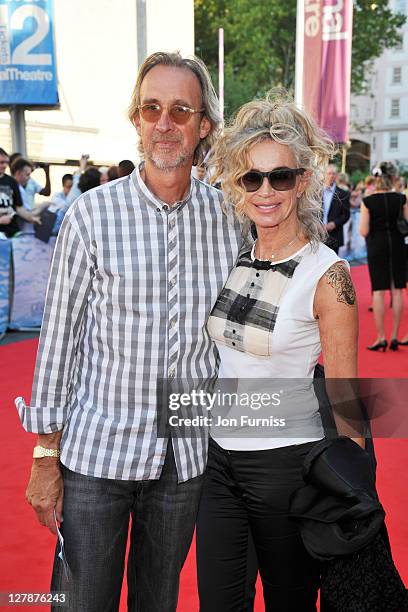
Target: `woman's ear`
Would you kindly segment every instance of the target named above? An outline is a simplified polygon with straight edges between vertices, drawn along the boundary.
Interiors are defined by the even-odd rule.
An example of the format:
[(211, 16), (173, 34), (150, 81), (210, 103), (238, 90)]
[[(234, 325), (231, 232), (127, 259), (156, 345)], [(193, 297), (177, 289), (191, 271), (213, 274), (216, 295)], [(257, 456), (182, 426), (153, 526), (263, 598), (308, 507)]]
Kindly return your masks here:
[(299, 182), (297, 193), (297, 198), (300, 198), (303, 194), (307, 188), (310, 182), (313, 172), (309, 169), (304, 172)]

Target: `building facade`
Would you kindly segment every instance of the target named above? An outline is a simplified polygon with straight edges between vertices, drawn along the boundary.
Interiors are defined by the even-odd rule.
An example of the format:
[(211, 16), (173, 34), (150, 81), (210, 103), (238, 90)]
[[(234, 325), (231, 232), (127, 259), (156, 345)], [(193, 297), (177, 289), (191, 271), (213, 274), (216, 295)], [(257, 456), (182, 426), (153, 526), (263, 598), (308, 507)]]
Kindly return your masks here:
[[(359, 155), (358, 151), (359, 147), (354, 147), (355, 141), (368, 145), (367, 150), (371, 169), (382, 161), (389, 160), (408, 170), (408, 22), (402, 28), (403, 41), (398, 48), (387, 50), (374, 62), (366, 96), (351, 96), (350, 119), (350, 139), (353, 143), (351, 155)], [(392, 0), (391, 4), (394, 11), (407, 15), (407, 0)]]

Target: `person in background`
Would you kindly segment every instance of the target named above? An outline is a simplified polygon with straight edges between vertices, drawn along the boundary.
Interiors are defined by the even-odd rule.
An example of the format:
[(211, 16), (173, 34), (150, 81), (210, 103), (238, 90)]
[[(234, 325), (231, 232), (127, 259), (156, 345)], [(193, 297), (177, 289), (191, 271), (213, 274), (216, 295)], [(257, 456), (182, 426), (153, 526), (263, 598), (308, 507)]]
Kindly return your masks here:
[(73, 183), (73, 175), (69, 173), (63, 175), (62, 180), (62, 191), (57, 192), (52, 195), (51, 200), (56, 206), (61, 208), (67, 206), (67, 197), (72, 187)]
[[(100, 185), (101, 175), (100, 171), (96, 167), (90, 166), (82, 174), (78, 174), (77, 184), (74, 191), (73, 186), (75, 177), (71, 174), (71, 187), (65, 197), (65, 204), (57, 208), (52, 204), (49, 208), (49, 210), (56, 213), (57, 217), (52, 231), (53, 235), (57, 235), (65, 215), (72, 203), (82, 194)], [(76, 196), (77, 192), (80, 195)]]
[(376, 180), (374, 176), (370, 175), (365, 178), (364, 183), (364, 197), (366, 197), (372, 194), (375, 190)]
[(350, 217), (350, 204), (349, 193), (343, 189), (339, 188), (336, 183), (338, 175), (337, 168), (334, 164), (330, 164), (327, 168), (325, 175), (325, 185), (323, 193), (322, 216), (322, 220), (329, 237), (326, 244), (337, 254), (340, 247), (344, 245), (343, 227)]
[(404, 238), (397, 228), (397, 219), (402, 213), (408, 221), (408, 208), (405, 195), (391, 191), (392, 187), (392, 180), (387, 174), (383, 173), (376, 177), (376, 191), (371, 195), (364, 197), (361, 207), (360, 228), (361, 235), (366, 237), (368, 265), (373, 295), (373, 307), (377, 336), (375, 342), (366, 348), (372, 351), (385, 351), (388, 345), (385, 335), (384, 323), (385, 311), (385, 291), (390, 290), (392, 294), (393, 325), (389, 348), (394, 351), (398, 349), (398, 333), (403, 310), (403, 300), (402, 291), (406, 283), (406, 259)]
[(108, 182), (109, 180), (108, 172), (109, 168), (106, 166), (102, 166), (98, 168), (98, 169), (100, 173), (100, 184), (104, 184)]
[(120, 161), (118, 165), (118, 177), (121, 178), (123, 177), (131, 174), (135, 168), (135, 167), (134, 163), (130, 160), (125, 159), (125, 160)]
[(114, 165), (109, 167), (107, 172), (109, 181), (115, 180), (120, 177), (119, 176), (118, 170), (118, 166)]
[(25, 208), (23, 202), (19, 185), (15, 179), (5, 173), (9, 161), (9, 157), (6, 151), (0, 147), (0, 229), (7, 237), (11, 237), (20, 230), (18, 222), (18, 216), (25, 222), (32, 223), (41, 223), (39, 217), (33, 214)]
[(337, 186), (341, 189), (348, 191), (350, 190), (350, 183), (349, 178), (347, 173), (339, 173), (338, 175), (337, 182)]
[[(35, 195), (38, 194), (42, 196), (49, 196), (51, 193), (50, 172), (50, 168), (49, 164), (41, 162), (35, 162), (33, 165), (31, 162), (27, 162), (31, 168), (28, 179), (24, 186), (25, 193), (24, 198), (24, 204), (29, 210), (33, 210), (35, 207)], [(46, 182), (44, 187), (31, 177), (31, 172), (37, 168), (40, 168), (44, 170)], [(23, 159), (23, 156), (19, 153), (13, 153), (10, 157), (10, 168), (12, 168), (17, 160)], [(18, 179), (16, 179), (19, 183)]]

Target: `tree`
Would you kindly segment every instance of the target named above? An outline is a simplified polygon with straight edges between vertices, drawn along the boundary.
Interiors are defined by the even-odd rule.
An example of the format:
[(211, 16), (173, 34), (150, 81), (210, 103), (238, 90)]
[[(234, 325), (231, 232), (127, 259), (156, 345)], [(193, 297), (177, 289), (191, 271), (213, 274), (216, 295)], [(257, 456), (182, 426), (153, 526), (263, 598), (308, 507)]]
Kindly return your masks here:
[[(281, 86), (293, 91), (295, 67), (296, 21), (296, 0), (265, 0), (195, 0), (196, 52), (208, 65), (215, 83), (218, 83), (218, 29), (223, 26), (225, 33), (225, 91), (226, 115), (232, 114), (242, 103), (262, 94), (273, 86)], [(396, 46), (401, 40), (400, 28), (405, 22), (405, 16), (393, 13), (388, 6), (388, 0), (354, 0), (354, 15), (351, 88), (353, 93), (363, 93), (370, 64), (384, 49)]]

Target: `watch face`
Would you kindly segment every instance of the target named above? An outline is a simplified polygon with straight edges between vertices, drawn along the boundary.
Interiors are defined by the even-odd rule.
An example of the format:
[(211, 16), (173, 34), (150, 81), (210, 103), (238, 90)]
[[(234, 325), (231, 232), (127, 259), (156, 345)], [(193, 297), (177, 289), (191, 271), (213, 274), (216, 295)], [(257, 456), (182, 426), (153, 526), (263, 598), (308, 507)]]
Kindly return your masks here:
[(45, 456), (44, 449), (44, 448), (38, 446), (34, 448), (33, 454), (33, 458), (41, 458)]

